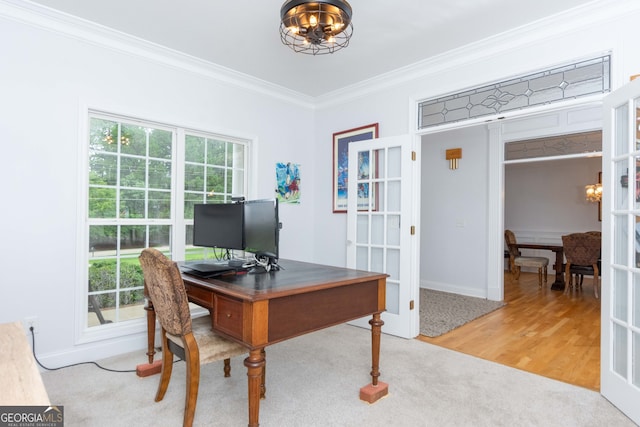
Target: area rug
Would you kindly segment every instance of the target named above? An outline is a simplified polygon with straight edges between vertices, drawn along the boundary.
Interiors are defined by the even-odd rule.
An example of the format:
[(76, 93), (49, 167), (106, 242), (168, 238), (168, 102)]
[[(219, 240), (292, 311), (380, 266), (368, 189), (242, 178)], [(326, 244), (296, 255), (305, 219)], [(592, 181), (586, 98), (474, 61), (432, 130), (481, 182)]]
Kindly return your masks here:
[(469, 322), (495, 310), (505, 305), (505, 303), (500, 301), (491, 301), (486, 299), (420, 288), (420, 334), (430, 337), (436, 337), (444, 334)]

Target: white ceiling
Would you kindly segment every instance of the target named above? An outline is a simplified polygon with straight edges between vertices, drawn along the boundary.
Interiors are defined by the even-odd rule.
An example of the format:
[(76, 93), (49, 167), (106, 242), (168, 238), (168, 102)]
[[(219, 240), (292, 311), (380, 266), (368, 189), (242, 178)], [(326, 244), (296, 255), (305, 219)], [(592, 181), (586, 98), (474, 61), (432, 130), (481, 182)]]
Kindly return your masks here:
[(385, 73), (413, 64), (439, 54), (518, 27), (590, 2), (582, 0), (395, 0), (348, 0), (353, 9), (353, 35), (348, 47), (331, 55), (312, 56), (296, 53), (281, 43), (279, 32), (279, 12), (284, 0), (187, 0), (175, 1), (141, 0), (32, 0), (37, 3), (80, 17), (146, 40), (310, 96), (319, 96)]

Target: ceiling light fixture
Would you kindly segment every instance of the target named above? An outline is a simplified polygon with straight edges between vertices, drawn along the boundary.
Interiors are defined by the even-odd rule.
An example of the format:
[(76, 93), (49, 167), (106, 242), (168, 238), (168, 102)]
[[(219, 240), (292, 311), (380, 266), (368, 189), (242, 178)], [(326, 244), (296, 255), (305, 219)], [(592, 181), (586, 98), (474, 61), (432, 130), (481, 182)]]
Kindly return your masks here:
[(354, 28), (351, 23), (352, 9), (348, 2), (344, 0), (320, 0), (316, 1), (294, 0), (286, 0), (281, 9), (281, 18), (280, 33), (282, 42), (296, 52), (313, 55), (319, 55), (331, 53), (348, 46)]

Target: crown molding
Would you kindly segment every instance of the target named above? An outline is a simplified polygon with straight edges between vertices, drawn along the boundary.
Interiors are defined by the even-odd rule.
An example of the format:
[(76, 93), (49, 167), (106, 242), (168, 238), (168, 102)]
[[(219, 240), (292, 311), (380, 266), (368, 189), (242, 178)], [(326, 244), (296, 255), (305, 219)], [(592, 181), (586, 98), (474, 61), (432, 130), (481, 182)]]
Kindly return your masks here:
[(0, 0), (0, 17), (73, 38), (80, 41), (93, 44), (105, 48), (137, 56), (159, 64), (194, 73), (213, 80), (258, 93), (306, 108), (313, 109), (315, 105), (315, 98), (289, 89), (183, 53), (77, 17), (25, 0)]
[(325, 108), (340, 104), (420, 79), (477, 62), (531, 44), (574, 32), (594, 24), (613, 19), (640, 9), (640, 3), (636, 0), (595, 0), (578, 7), (472, 43), (360, 82), (316, 97), (316, 108)]

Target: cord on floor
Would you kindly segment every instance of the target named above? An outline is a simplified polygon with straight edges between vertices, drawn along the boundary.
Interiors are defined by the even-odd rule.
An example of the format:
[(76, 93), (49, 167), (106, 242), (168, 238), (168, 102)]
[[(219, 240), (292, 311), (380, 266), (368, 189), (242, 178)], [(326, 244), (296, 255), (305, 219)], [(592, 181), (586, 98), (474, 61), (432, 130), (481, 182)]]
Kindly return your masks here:
[(103, 370), (111, 372), (122, 373), (129, 373), (136, 372), (136, 370), (117, 370), (103, 367), (96, 362), (92, 361), (88, 362), (82, 362), (55, 368), (50, 368), (43, 365), (38, 359), (36, 355), (35, 348), (35, 338), (34, 329), (31, 325), (30, 330), (32, 338), (32, 349), (34, 358), (39, 366), (44, 369), (49, 371), (53, 371), (67, 368), (80, 365), (87, 364), (92, 364)]

